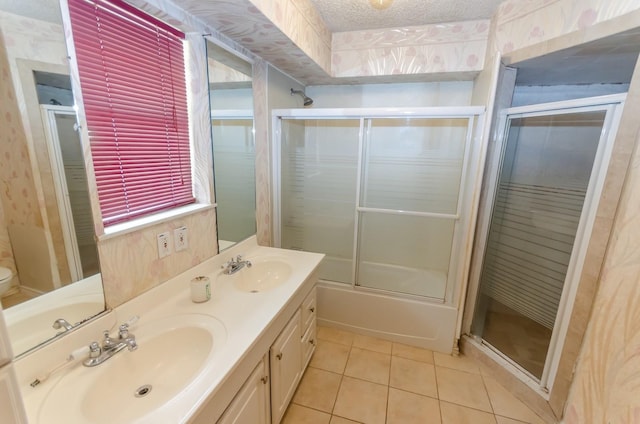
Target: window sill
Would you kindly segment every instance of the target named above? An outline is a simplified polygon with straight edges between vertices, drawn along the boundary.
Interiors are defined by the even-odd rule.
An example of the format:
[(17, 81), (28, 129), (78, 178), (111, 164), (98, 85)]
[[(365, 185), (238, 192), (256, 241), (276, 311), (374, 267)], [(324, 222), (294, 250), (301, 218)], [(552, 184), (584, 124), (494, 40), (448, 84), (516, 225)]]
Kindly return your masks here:
[(206, 210), (216, 208), (218, 204), (192, 204), (162, 212), (106, 227), (103, 234), (98, 236), (98, 240), (102, 241), (143, 229), (155, 225), (171, 220), (194, 214)]

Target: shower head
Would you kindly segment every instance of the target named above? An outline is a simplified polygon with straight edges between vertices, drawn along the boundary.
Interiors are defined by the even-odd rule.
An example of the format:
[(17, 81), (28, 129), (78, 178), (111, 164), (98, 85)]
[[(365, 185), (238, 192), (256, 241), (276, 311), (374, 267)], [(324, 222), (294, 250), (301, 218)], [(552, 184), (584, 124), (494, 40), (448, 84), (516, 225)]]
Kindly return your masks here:
[(305, 95), (304, 91), (300, 90), (295, 90), (291, 87), (291, 95), (297, 94), (301, 96), (303, 99), (303, 104), (305, 107), (310, 106), (313, 104), (313, 99)]

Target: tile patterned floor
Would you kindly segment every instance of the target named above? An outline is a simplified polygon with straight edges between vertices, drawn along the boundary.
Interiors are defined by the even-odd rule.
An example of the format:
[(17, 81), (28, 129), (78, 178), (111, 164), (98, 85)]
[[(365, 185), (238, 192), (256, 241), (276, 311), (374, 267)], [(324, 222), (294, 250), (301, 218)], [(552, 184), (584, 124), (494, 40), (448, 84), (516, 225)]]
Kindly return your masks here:
[(456, 357), (331, 328), (319, 326), (317, 349), (283, 420), (283, 424), (467, 424), (498, 424), (545, 423), (540, 418), (489, 375), (485, 374), (479, 364), (464, 356)]

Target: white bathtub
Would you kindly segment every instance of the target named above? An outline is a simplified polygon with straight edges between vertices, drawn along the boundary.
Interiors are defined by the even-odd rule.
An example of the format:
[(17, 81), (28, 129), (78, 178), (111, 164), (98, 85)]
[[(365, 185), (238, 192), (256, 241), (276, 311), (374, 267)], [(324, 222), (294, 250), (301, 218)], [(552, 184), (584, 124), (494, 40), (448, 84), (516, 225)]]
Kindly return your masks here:
[(451, 306), (375, 293), (342, 284), (321, 281), (317, 290), (318, 304), (318, 324), (352, 331), (357, 333), (417, 346), (445, 353), (451, 353), (454, 342), (457, 311)]
[[(438, 300), (444, 299), (446, 290), (447, 276), (444, 271), (420, 269), (373, 262), (362, 262), (359, 267), (359, 280), (362, 286), (366, 286), (370, 288), (426, 297)], [(333, 257), (327, 256), (320, 265), (320, 278), (328, 281), (343, 282), (350, 281), (352, 270), (352, 261)]]

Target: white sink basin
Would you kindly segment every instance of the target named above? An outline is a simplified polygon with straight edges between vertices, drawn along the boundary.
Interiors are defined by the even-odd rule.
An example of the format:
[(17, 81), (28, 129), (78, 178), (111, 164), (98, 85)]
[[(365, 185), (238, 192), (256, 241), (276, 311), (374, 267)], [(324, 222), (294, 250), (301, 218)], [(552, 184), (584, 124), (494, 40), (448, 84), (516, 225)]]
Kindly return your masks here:
[(131, 332), (136, 335), (138, 349), (131, 352), (125, 349), (98, 366), (89, 368), (79, 363), (61, 379), (46, 397), (39, 411), (39, 422), (92, 423), (133, 423), (151, 413), (157, 417), (149, 422), (162, 422), (162, 409), (178, 398), (191, 396), (188, 386), (196, 380), (202, 368), (206, 366), (214, 350), (226, 341), (226, 331), (222, 323), (208, 315), (186, 314), (165, 318), (142, 325), (132, 327)]
[(252, 266), (243, 268), (231, 276), (234, 286), (239, 290), (246, 292), (255, 293), (265, 291), (277, 287), (289, 279), (292, 273), (292, 267), (285, 259), (277, 257), (268, 257), (262, 258), (250, 259)]

